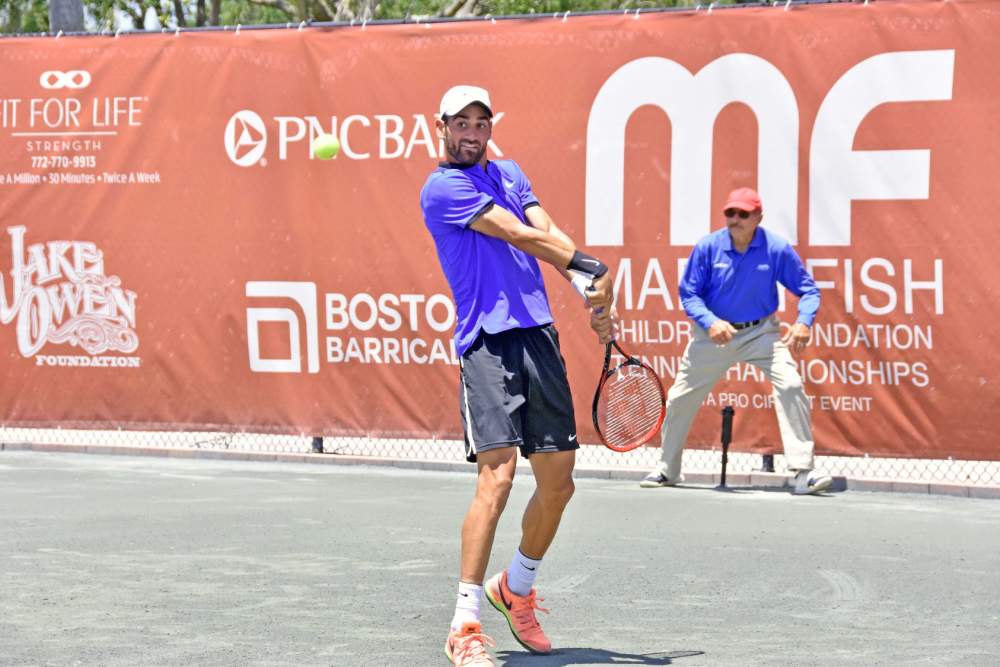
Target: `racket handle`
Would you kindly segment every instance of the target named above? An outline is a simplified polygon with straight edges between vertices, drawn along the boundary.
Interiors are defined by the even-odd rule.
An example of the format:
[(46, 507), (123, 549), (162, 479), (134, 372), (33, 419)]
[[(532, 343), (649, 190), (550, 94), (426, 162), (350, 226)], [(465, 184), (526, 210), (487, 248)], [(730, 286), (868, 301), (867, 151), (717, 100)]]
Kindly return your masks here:
[(735, 411), (730, 405), (721, 410), (722, 418), (721, 443), (722, 445), (722, 467), (720, 481), (720, 486), (724, 488), (726, 485), (726, 478), (728, 459), (728, 451), (732, 436), (732, 423)]

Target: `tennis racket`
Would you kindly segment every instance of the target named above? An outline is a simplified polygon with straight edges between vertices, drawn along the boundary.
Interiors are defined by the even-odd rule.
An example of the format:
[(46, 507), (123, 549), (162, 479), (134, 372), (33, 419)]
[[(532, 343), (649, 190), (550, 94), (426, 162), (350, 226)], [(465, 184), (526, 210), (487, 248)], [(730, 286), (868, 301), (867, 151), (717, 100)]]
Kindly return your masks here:
[[(605, 446), (617, 452), (626, 452), (642, 446), (658, 434), (665, 418), (665, 393), (660, 379), (651, 367), (627, 353), (614, 340), (607, 344), (602, 373), (594, 398), (592, 412), (593, 422), (598, 435)], [(611, 369), (611, 356), (613, 347), (626, 359), (620, 364)]]

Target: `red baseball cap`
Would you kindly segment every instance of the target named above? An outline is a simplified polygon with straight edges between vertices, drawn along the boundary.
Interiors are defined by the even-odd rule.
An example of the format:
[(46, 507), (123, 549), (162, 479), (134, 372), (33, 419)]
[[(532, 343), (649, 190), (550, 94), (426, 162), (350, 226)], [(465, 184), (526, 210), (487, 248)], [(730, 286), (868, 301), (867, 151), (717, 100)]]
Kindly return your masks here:
[(743, 187), (732, 191), (729, 195), (723, 210), (736, 209), (752, 212), (762, 210), (762, 205), (760, 197), (756, 191), (750, 188)]

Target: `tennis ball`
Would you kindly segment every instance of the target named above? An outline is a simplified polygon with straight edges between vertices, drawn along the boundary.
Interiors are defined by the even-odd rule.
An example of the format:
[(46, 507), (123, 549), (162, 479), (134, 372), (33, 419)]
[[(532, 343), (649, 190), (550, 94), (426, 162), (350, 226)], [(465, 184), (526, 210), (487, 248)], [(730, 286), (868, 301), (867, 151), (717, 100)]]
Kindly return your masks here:
[(336, 157), (340, 149), (340, 143), (334, 135), (328, 134), (320, 134), (313, 140), (311, 148), (313, 156), (321, 160), (328, 160)]

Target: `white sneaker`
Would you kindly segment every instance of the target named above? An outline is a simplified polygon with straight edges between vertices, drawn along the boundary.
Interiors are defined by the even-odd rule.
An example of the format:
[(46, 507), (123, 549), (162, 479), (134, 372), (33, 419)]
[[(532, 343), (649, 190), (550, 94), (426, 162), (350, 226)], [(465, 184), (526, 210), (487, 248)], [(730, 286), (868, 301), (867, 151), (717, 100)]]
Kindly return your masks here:
[(676, 478), (668, 478), (658, 467), (644, 477), (640, 483), (640, 487), (645, 488), (652, 488), (674, 486), (684, 481), (683, 475), (680, 475)]
[(829, 489), (833, 482), (832, 476), (827, 475), (817, 474), (810, 470), (799, 470), (796, 474), (794, 480), (793, 495), (798, 495), (819, 494)]

